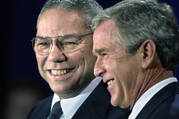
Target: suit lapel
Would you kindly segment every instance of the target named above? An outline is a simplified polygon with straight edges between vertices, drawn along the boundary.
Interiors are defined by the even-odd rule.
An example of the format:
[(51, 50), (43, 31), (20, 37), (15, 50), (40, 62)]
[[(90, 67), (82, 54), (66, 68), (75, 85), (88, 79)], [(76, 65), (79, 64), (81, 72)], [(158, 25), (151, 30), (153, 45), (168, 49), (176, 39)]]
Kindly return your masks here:
[(52, 99), (53, 96), (51, 96), (47, 98), (42, 101), (36, 106), (34, 107), (29, 115), (28, 119), (47, 119), (48, 115), (49, 114), (51, 105)]
[(75, 114), (72, 119), (104, 119), (106, 116), (108, 108), (110, 101), (109, 103), (110, 98), (109, 94), (105, 88), (107, 88), (104, 86), (106, 85), (101, 82), (100, 83), (90, 95), (81, 106)]
[(175, 95), (176, 87), (176, 83), (171, 83), (173, 84), (170, 84), (165, 87), (156, 94), (152, 98), (144, 107), (137, 117), (136, 119), (149, 119), (149, 118), (152, 114), (152, 113), (156, 111), (156, 109), (160, 107), (160, 103), (161, 104), (165, 101), (167, 101), (165, 100), (169, 101), (166, 103), (171, 103), (170, 101), (172, 100), (167, 100), (170, 97), (174, 97)]
[[(50, 106), (46, 104), (45, 105), (43, 108), (42, 107), (39, 115), (40, 116), (36, 119), (47, 119), (48, 116), (50, 111)], [(50, 102), (50, 104), (51, 104), (51, 103)]]

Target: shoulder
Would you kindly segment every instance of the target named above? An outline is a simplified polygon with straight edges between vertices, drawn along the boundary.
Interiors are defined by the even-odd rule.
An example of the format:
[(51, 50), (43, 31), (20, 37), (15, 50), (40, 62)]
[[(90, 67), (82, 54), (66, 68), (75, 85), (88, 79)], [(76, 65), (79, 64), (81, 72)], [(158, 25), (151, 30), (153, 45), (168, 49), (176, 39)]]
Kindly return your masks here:
[(171, 118), (174, 119), (179, 119), (179, 84), (178, 82), (176, 90), (176, 94), (173, 102), (171, 106), (170, 113)]
[(42, 100), (35, 105), (33, 109), (44, 107), (50, 107), (51, 105), (53, 96), (50, 96)]
[[(171, 115), (171, 111), (173, 116), (177, 113), (174, 114), (173, 112), (175, 109), (178, 113), (178, 110), (179, 106), (176, 107), (176, 103), (178, 103), (179, 105), (178, 99), (176, 99), (178, 96), (177, 85), (179, 84), (175, 83), (172, 83), (166, 86), (153, 96), (150, 100), (144, 107), (137, 117), (139, 117), (136, 119), (141, 119), (145, 118), (156, 119), (154, 118), (161, 119), (169, 119), (167, 118)], [(175, 119), (175, 118), (168, 118), (171, 119)], [(177, 117), (176, 119), (179, 119)]]
[(44, 115), (48, 115), (48, 114), (50, 110), (51, 105), (53, 96), (50, 96), (42, 100), (34, 106), (28, 116), (28, 119), (38, 119), (34, 117), (36, 117)]

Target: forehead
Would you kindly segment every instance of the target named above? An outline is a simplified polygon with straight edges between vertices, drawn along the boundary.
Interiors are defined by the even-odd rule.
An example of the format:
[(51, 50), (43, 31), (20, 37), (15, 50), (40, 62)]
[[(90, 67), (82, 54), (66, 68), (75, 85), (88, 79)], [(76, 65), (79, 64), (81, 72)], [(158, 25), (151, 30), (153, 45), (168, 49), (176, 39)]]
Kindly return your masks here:
[(126, 52), (125, 47), (121, 44), (120, 43), (118, 40), (120, 40), (119, 36), (118, 35), (118, 31), (115, 23), (112, 19), (110, 20), (105, 21), (98, 26), (95, 31), (93, 37), (93, 53), (98, 56), (101, 56), (102, 53), (107, 53), (105, 54), (111, 57), (109, 58), (117, 59), (115, 58), (120, 58), (126, 54)]
[(46, 11), (40, 16), (37, 26), (37, 33), (38, 35), (47, 36), (54, 36), (61, 35), (65, 34), (78, 33), (82, 32), (87, 29), (86, 24), (86, 18), (82, 12), (74, 10), (69, 11), (62, 9), (57, 8), (55, 9), (50, 9)]
[(118, 37), (116, 36), (118, 35), (117, 28), (114, 21), (111, 19), (103, 22), (95, 29), (93, 38), (94, 46), (97, 47), (100, 43), (100, 46), (110, 46), (108, 45), (112, 44), (110, 45), (115, 44), (117, 43), (118, 45), (117, 40)]

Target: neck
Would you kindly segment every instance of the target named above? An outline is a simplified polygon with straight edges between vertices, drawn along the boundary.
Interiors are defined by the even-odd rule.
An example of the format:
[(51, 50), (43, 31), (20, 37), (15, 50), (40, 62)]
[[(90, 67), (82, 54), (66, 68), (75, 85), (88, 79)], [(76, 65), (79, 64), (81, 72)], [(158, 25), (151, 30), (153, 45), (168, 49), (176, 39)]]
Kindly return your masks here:
[(153, 69), (148, 69), (144, 72), (143, 73), (143, 77), (139, 80), (141, 81), (136, 82), (136, 83), (133, 94), (134, 94), (133, 97), (132, 101), (131, 99), (131, 104), (130, 108), (132, 109), (135, 103), (140, 97), (143, 93), (154, 85), (161, 81), (166, 79), (167, 78), (172, 76), (173, 75), (172, 71), (170, 71), (160, 67), (161, 68), (155, 67), (151, 68)]

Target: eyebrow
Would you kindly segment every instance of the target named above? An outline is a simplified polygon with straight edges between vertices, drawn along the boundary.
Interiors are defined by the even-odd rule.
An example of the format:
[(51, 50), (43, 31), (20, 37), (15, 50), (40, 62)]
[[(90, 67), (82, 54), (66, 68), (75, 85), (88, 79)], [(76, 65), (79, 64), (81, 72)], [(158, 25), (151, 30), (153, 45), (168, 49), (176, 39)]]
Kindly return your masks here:
[(53, 38), (64, 37), (74, 36), (83, 37), (88, 35), (92, 35), (94, 33), (92, 32), (84, 34), (75, 34), (77, 33), (68, 34), (58, 35), (53, 37), (47, 36), (40, 36), (38, 35), (35, 37), (43, 39), (49, 38)]
[(64, 35), (60, 35), (52, 37), (46, 36), (41, 36), (37, 35), (36, 37), (41, 39), (44, 40), (48, 39), (48, 38), (52, 39), (50, 38), (57, 38), (62, 37), (62, 38), (71, 36), (76, 35), (78, 34), (66, 34)]
[(76, 35), (78, 34), (65, 34), (63, 35), (58, 35), (53, 37), (47, 36), (41, 36), (37, 35), (36, 37), (44, 39), (43, 38), (45, 39), (46, 38), (54, 38), (67, 36)]

